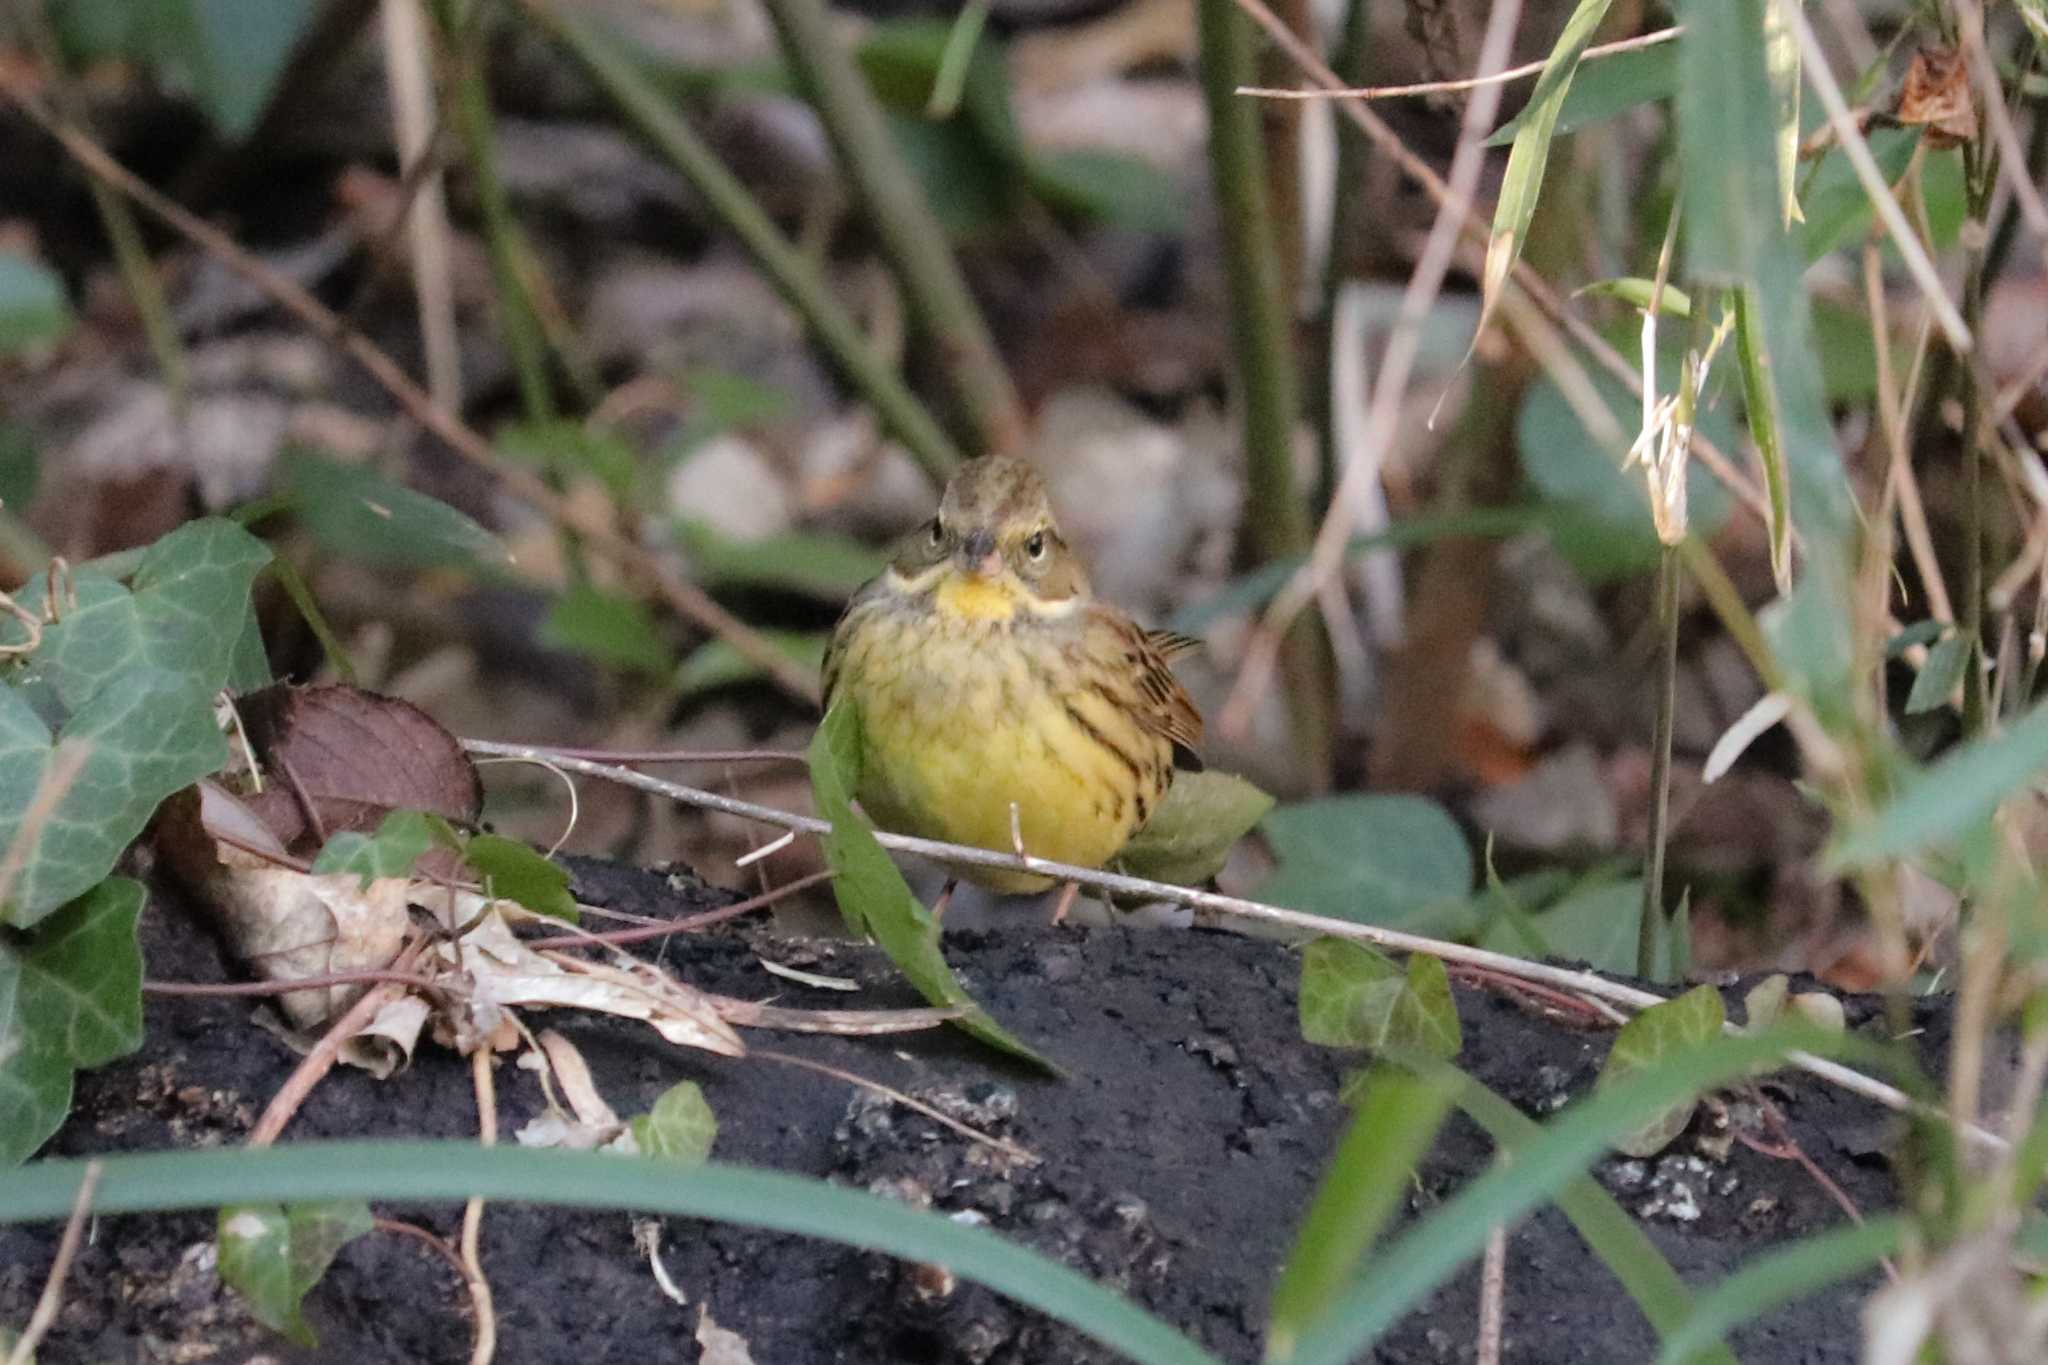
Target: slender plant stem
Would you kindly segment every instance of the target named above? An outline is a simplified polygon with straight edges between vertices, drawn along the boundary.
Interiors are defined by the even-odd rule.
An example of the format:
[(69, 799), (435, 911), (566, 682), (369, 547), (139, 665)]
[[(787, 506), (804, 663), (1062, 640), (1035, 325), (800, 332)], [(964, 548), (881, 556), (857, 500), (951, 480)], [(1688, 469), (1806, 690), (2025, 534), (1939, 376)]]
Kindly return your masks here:
[[(1975, 354), (1957, 354), (1965, 476), (1963, 534), (1965, 560), (1961, 628), (1970, 653), (1963, 688), (1963, 730), (1966, 735), (1981, 734), (1987, 722), (1984, 622), (1986, 563), (1990, 550), (1986, 508), (1988, 445), (1993, 435), (1986, 406), (1988, 395)], [(1964, 149), (1969, 219), (1983, 227), (1996, 177), (1994, 155), (1988, 146)], [(1964, 321), (1973, 336), (1982, 332), (1986, 279), (1986, 243), (1981, 239), (1967, 251), (1962, 302)]]
[(912, 318), (932, 343), (980, 448), (1003, 451), (1020, 445), (1027, 431), (1021, 402), (979, 307), (968, 288), (937, 217), (893, 141), (882, 110), (842, 39), (823, 0), (764, 0), (780, 36), (784, 55), (826, 129), (843, 172), (869, 213), (883, 252), (901, 283)]
[(1675, 691), (1679, 588), (1681, 576), (1678, 547), (1666, 544), (1660, 552), (1657, 585), (1656, 624), (1659, 635), (1657, 670), (1657, 707), (1652, 753), (1650, 822), (1648, 836), (1648, 859), (1638, 943), (1637, 974), (1646, 980), (1661, 976), (1656, 951), (1664, 923), (1664, 881), (1668, 836), (1670, 774), (1676, 698)]
[(517, 223), (497, 167), (495, 130), (488, 85), (478, 46), (482, 36), (475, 26), (460, 23), (449, 0), (441, 0), (435, 6), (451, 72), (453, 123), (468, 163), (496, 283), (499, 328), (516, 375), (524, 412), (529, 421), (544, 422), (556, 417), (557, 407), (548, 371), (546, 343), (533, 300), (520, 267), (522, 253)]
[[(1211, 169), (1223, 239), (1232, 343), (1243, 410), (1247, 472), (1246, 536), (1260, 563), (1300, 554), (1309, 547), (1311, 532), (1306, 508), (1293, 478), (1293, 430), (1298, 411), (1298, 391), (1287, 303), (1282, 293), (1273, 219), (1265, 196), (1264, 155), (1257, 108), (1234, 93), (1252, 71), (1252, 31), (1231, 0), (1196, 0), (1203, 84), (1209, 117)], [(1312, 786), (1326, 785), (1329, 766), (1331, 685), (1327, 646), (1315, 620), (1303, 617), (1288, 630), (1282, 658), (1297, 752)]]
[[(1338, 297), (1347, 275), (1346, 245), (1356, 227), (1370, 145), (1359, 130), (1344, 119), (1336, 121), (1336, 163), (1322, 291), (1320, 372), (1324, 381), (1315, 386), (1314, 397), (1320, 445), (1322, 496), (1326, 498), (1335, 488), (1342, 466), (1342, 453), (1338, 448), (1335, 387), (1330, 370), (1337, 352)], [(1370, 48), (1372, 0), (1349, 0), (1343, 29), (1332, 64), (1337, 77), (1356, 86), (1363, 81), (1365, 59)]]
[(802, 317), (851, 382), (868, 398), (886, 425), (934, 480), (942, 482), (961, 459), (960, 451), (891, 366), (870, 343), (808, 258), (788, 241), (748, 191), (634, 66), (582, 17), (557, 9), (546, 0), (524, 0), (529, 14), (564, 46), (593, 82), (694, 187), (717, 218), (732, 231), (786, 302)]
[[(125, 200), (97, 180), (88, 182), (90, 196), (144, 330), (145, 337), (169, 395), (172, 412), (181, 422), (189, 409), (189, 374), (183, 344), (135, 217)], [(88, 127), (86, 112), (70, 84), (61, 48), (50, 25), (45, 0), (31, 0), (18, 11), (31, 46), (50, 74), (52, 101), (72, 122)]]

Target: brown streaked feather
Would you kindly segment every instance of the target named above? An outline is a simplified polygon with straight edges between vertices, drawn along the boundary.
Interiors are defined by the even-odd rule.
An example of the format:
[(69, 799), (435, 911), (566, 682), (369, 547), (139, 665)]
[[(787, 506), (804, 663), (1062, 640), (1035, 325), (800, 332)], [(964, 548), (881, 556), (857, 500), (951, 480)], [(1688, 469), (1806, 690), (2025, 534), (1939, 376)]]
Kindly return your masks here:
[(1098, 602), (1089, 607), (1088, 620), (1091, 631), (1111, 631), (1129, 669), (1127, 677), (1135, 685), (1129, 696), (1132, 712), (1141, 727), (1169, 741), (1181, 766), (1201, 767), (1195, 750), (1202, 737), (1203, 724), (1195, 704), (1171, 671), (1168, 660), (1186, 647), (1177, 642), (1187, 637), (1174, 637), (1164, 648), (1157, 637), (1162, 633), (1145, 631), (1114, 607)]

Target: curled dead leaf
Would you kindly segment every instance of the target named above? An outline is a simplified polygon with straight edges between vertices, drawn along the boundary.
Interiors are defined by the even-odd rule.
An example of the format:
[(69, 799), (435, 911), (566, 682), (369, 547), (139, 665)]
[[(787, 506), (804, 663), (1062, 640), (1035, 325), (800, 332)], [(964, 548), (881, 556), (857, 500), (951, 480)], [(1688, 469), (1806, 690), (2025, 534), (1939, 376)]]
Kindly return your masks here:
[(1978, 122), (1972, 97), (1966, 60), (1958, 50), (1942, 47), (1923, 47), (1913, 55), (1902, 87), (1896, 117), (1901, 124), (1924, 126), (1928, 146), (1936, 150), (1949, 149), (1978, 138)]

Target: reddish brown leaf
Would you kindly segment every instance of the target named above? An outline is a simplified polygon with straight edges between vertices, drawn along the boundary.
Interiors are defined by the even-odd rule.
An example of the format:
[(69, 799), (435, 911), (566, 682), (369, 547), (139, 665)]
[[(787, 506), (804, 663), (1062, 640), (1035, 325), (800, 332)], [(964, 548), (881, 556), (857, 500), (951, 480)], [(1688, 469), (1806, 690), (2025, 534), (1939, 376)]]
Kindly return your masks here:
[(1928, 145), (1936, 150), (1950, 148), (1976, 139), (1978, 127), (1968, 79), (1967, 64), (1960, 53), (1952, 49), (1928, 46), (1915, 53), (1905, 78), (1896, 115), (1902, 124), (1925, 126)]
[(279, 685), (240, 698), (237, 707), (266, 779), (264, 792), (243, 799), (294, 853), (309, 857), (333, 834), (347, 830), (371, 832), (392, 809), (416, 809), (441, 815), (460, 826), (476, 822), (482, 795), (476, 770), (455, 738), (422, 710), (404, 701), (340, 685), (301, 688)]

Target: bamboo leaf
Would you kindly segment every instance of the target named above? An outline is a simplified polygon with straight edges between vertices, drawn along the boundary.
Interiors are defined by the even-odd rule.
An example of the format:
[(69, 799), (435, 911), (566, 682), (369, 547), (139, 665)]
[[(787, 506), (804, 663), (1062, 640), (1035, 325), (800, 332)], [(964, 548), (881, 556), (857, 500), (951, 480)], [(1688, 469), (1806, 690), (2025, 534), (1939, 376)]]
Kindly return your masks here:
[(1737, 349), (1742, 379), (1746, 419), (1763, 467), (1769, 512), (1768, 536), (1773, 577), (1780, 595), (1792, 591), (1791, 543), (1792, 517), (1777, 392), (1771, 380), (1768, 345), (1760, 324), (1753, 286), (1743, 285), (1731, 291), (1735, 315)]
[(1971, 642), (1962, 635), (1951, 635), (1933, 644), (1912, 686), (1904, 707), (1907, 715), (1921, 714), (1947, 705), (1951, 696), (1962, 683), (1971, 654)]
[(2000, 733), (1982, 736), (1952, 750), (1938, 762), (1907, 780), (1896, 797), (1839, 842), (1826, 862), (1835, 871), (1888, 858), (1907, 857), (1954, 841), (1991, 816), (2001, 803), (2041, 777), (2048, 768), (2048, 703), (2043, 703)]
[(1905, 1217), (1890, 1215), (1812, 1235), (1755, 1257), (1699, 1300), (1678, 1329), (1666, 1335), (1656, 1365), (1680, 1365), (1698, 1358), (1696, 1353), (1735, 1327), (1779, 1306), (1855, 1277), (1900, 1248), (1911, 1224)]
[(1536, 209), (1553, 137), (1582, 54), (1609, 8), (1610, 0), (1580, 0), (1547, 58), (1516, 133), (1500, 191), (1482, 275), (1482, 311), (1479, 328), (1482, 332), (1499, 296), (1499, 290), (1519, 256)]

